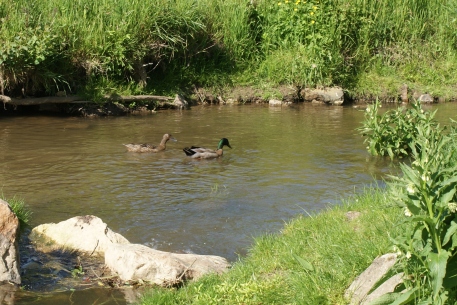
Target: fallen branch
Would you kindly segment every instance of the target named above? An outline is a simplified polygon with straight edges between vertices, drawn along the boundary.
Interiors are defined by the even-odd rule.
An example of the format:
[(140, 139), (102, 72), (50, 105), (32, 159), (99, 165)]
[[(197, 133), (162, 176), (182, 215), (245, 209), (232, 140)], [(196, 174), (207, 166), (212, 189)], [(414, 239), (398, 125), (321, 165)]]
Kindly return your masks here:
[(112, 95), (107, 95), (103, 96), (108, 100), (113, 101), (126, 101), (124, 102), (130, 101), (134, 101), (145, 100), (143, 101), (150, 100), (158, 100), (165, 101), (174, 100), (174, 98), (172, 97), (163, 96), (149, 95), (132, 95), (128, 96)]
[[(53, 96), (49, 97), (29, 98), (20, 98), (22, 99), (11, 98), (5, 95), (0, 95), (0, 102), (1, 102), (15, 106), (24, 105), (33, 105), (50, 104), (73, 103), (91, 103), (91, 101), (84, 100), (82, 97), (76, 96)], [(133, 95), (129, 96), (111, 95), (105, 95), (104, 98), (108, 101), (117, 101), (121, 102), (140, 101), (154, 100), (163, 101), (170, 101), (175, 99), (173, 97), (150, 95)]]
[(57, 96), (50, 97), (30, 98), (15, 99), (4, 95), (0, 95), (0, 101), (3, 101), (4, 104), (10, 104), (15, 106), (22, 105), (39, 105), (43, 104), (64, 103), (87, 103), (90, 101), (86, 101), (82, 98), (78, 96), (65, 96), (61, 97)]

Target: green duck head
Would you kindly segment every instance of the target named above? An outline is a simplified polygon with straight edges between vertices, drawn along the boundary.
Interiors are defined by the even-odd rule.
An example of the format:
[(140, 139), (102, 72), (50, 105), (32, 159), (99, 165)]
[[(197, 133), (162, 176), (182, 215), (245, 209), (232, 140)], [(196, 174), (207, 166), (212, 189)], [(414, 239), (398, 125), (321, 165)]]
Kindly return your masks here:
[(229, 146), (227, 147), (232, 148), (229, 143), (228, 139), (227, 138), (222, 138), (219, 142), (218, 144), (218, 148), (216, 149), (221, 149), (225, 146)]

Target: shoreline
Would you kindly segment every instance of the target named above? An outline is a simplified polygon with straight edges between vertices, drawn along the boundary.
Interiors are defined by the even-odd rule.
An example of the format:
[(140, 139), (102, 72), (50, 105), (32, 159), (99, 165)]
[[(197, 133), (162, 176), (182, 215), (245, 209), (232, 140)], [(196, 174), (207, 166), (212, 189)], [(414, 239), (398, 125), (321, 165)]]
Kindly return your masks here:
[[(151, 114), (158, 110), (173, 109), (184, 109), (199, 105), (220, 105), (231, 104), (235, 105), (256, 104), (269, 104), (273, 106), (277, 106), (304, 103), (323, 104), (334, 106), (344, 106), (351, 105), (356, 106), (368, 104), (375, 100), (385, 103), (397, 104), (406, 103), (416, 100), (430, 104), (453, 102), (457, 101), (457, 97), (448, 99), (415, 90), (411, 90), (405, 85), (400, 88), (397, 96), (390, 94), (377, 95), (373, 93), (355, 96), (340, 87), (314, 88), (316, 89), (287, 86), (282, 86), (259, 89), (252, 86), (237, 86), (216, 94), (205, 88), (200, 88), (191, 93), (181, 95), (177, 94), (173, 97), (153, 95), (120, 96), (118, 95), (106, 96), (106, 101), (102, 103), (91, 101), (76, 95), (63, 95), (44, 97), (11, 98), (7, 96), (0, 96), (0, 101), (3, 101), (3, 106), (0, 110), (0, 116), (9, 116), (29, 114), (40, 114), (87, 117), (120, 116), (134, 114)], [(319, 94), (332, 90), (338, 92), (326, 95), (336, 95), (342, 96), (339, 100), (326, 100), (327, 97)]]

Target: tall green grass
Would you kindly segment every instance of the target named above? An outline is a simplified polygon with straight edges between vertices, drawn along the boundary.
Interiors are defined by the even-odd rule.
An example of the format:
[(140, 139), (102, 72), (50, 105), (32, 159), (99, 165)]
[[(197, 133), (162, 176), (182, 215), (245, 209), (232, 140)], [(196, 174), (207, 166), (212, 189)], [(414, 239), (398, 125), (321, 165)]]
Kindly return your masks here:
[[(256, 238), (248, 256), (239, 260), (227, 273), (220, 276), (214, 275), (207, 276), (198, 281), (189, 283), (178, 289), (155, 289), (146, 294), (140, 303), (145, 304), (297, 304), (344, 304), (344, 291), (356, 277), (369, 265), (375, 257), (389, 250), (389, 234), (396, 235), (397, 223), (401, 211), (389, 205), (382, 189), (368, 188), (353, 197), (343, 201), (341, 205), (333, 207), (319, 214), (310, 216), (300, 216), (288, 222), (280, 233), (266, 235)], [(345, 214), (349, 211), (357, 211), (361, 213), (357, 219), (350, 221)]]
[[(382, 79), (396, 80), (382, 83), (388, 91), (402, 82), (414, 87), (451, 95), (443, 86), (451, 87), (455, 82), (457, 36), (454, 31), (457, 20), (457, 4), (451, 0), (400, 0), (378, 1), (356, 0), (345, 1), (260, 0), (195, 1), (183, 0), (102, 0), (98, 1), (80, 0), (19, 0), (11, 1), (1, 0), (0, 5), (0, 83), (2, 92), (11, 96), (52, 94), (63, 89), (75, 93), (92, 95), (96, 91), (106, 93), (115, 92), (126, 83), (136, 93), (191, 91), (195, 86), (220, 87), (245, 83), (256, 85), (265, 81), (273, 85), (292, 84), (299, 86), (339, 85), (359, 93), (376, 89)], [(107, 88), (108, 83), (116, 85)]]

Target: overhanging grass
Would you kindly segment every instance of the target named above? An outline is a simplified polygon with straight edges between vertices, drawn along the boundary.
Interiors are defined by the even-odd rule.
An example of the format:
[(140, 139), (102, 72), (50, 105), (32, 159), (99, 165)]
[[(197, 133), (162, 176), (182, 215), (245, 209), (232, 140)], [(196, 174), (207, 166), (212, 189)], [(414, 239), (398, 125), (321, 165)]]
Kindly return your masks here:
[[(399, 209), (389, 205), (383, 190), (376, 188), (367, 188), (360, 193), (325, 211), (313, 216), (300, 216), (288, 223), (280, 233), (267, 235), (257, 238), (247, 257), (234, 264), (229, 272), (220, 276), (214, 275), (207, 276), (198, 281), (189, 283), (180, 289), (153, 289), (143, 297), (141, 304), (314, 304), (344, 304), (344, 291), (359, 274), (370, 265), (374, 258), (389, 251), (389, 234), (397, 235), (399, 215)], [(345, 214), (349, 211), (356, 211), (362, 213), (357, 219), (350, 221)]]

